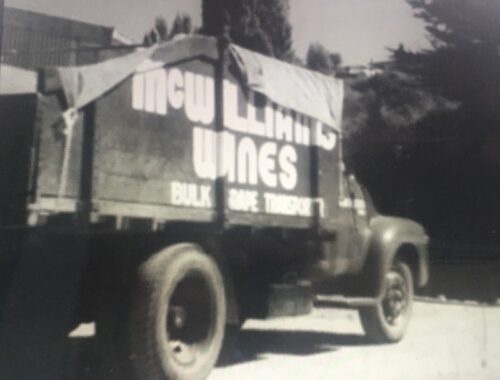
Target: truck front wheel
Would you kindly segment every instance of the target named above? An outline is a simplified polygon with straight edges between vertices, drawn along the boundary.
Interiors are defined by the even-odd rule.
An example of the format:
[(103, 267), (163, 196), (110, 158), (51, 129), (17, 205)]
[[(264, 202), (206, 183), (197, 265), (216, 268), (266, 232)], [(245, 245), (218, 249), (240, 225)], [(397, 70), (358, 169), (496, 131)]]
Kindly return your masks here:
[(133, 354), (132, 359), (140, 378), (164, 380), (171, 379), (186, 379), (193, 380), (206, 378), (217, 360), (223, 339), (226, 316), (226, 303), (222, 277), (215, 261), (203, 252), (198, 246), (190, 244), (178, 244), (167, 248), (148, 259), (140, 268), (138, 278), (137, 291), (132, 301), (133, 308), (131, 338)]
[(401, 261), (396, 261), (385, 277), (385, 283), (383, 295), (374, 306), (364, 307), (359, 310), (361, 322), (366, 335), (369, 340), (376, 343), (391, 343), (396, 342), (402, 339), (407, 329), (412, 313), (414, 291), (412, 274), (410, 269), (407, 264)]

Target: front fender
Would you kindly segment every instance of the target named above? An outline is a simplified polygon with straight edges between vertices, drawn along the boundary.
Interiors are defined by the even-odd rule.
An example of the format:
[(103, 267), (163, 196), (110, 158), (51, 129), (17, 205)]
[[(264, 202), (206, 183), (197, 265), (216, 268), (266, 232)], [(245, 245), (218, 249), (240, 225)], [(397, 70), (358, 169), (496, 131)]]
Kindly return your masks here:
[(428, 280), (428, 238), (422, 226), (415, 222), (408, 219), (394, 217), (376, 216), (370, 220), (371, 239), (368, 245), (368, 249), (362, 271), (364, 294), (371, 297), (381, 297), (384, 287), (384, 279), (387, 272), (397, 256), (408, 263), (414, 276), (415, 285), (420, 287), (425, 285)]

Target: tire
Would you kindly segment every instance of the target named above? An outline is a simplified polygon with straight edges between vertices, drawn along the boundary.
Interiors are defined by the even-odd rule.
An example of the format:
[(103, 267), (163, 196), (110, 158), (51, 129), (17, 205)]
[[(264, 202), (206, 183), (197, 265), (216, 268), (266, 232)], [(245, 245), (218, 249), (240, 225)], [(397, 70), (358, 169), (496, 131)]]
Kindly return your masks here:
[(237, 362), (241, 358), (241, 353), (239, 347), (239, 341), (241, 330), (242, 323), (235, 325), (226, 325), (224, 338), (218, 359), (217, 365), (225, 366), (233, 364)]
[(414, 290), (412, 274), (408, 265), (398, 260), (387, 273), (385, 277), (385, 284), (382, 298), (380, 298), (375, 306), (363, 307), (359, 311), (361, 322), (367, 338), (372, 342), (377, 343), (394, 343), (400, 341), (405, 334), (412, 314)]
[(130, 331), (133, 364), (140, 379), (171, 380), (200, 380), (206, 378), (216, 363), (223, 340), (226, 315), (226, 302), (222, 277), (216, 263), (197, 246), (190, 244), (177, 244), (163, 250), (150, 258), (140, 267), (136, 290), (133, 298)]

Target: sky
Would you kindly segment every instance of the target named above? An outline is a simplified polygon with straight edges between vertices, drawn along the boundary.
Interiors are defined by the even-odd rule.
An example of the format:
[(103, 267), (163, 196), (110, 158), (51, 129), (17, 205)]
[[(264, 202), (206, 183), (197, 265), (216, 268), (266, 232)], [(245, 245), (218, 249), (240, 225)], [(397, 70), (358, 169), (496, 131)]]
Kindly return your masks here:
[[(319, 42), (332, 51), (341, 53), (345, 64), (365, 64), (372, 60), (377, 61), (386, 59), (389, 53), (386, 48), (397, 47), (400, 42), (412, 49), (420, 49), (429, 47), (422, 22), (412, 16), (412, 10), (404, 0), (290, 0), (291, 12), (290, 16), (295, 50), (300, 57), (304, 58), (310, 42)], [(140, 42), (144, 34), (153, 24), (156, 16), (163, 16), (170, 24), (177, 12), (183, 12), (191, 15), (194, 25), (201, 25), (201, 0), (5, 0), (6, 5), (113, 27), (123, 34)]]

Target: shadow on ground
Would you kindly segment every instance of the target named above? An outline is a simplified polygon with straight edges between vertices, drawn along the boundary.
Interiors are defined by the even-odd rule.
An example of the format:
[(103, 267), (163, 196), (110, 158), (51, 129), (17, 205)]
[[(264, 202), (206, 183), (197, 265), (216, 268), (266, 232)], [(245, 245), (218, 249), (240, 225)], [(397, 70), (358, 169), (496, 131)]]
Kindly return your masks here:
[(246, 329), (241, 331), (232, 350), (224, 353), (219, 362), (219, 366), (228, 366), (251, 361), (262, 360), (266, 354), (278, 354), (304, 356), (319, 354), (326, 352), (330, 353), (338, 350), (344, 346), (352, 346), (367, 345), (368, 343), (363, 335), (345, 334), (339, 334), (323, 332), (275, 330), (271, 331)]
[[(343, 347), (364, 345), (368, 344), (363, 335), (345, 334), (339, 334), (323, 332), (275, 330), (271, 331), (246, 329), (241, 331), (230, 350), (226, 350), (219, 360), (218, 367), (224, 367), (254, 361), (263, 360), (267, 354), (277, 354), (305, 356), (337, 351)], [(138, 380), (133, 374), (132, 368), (126, 364), (114, 373), (103, 374), (99, 369), (99, 361), (103, 358), (98, 357), (99, 349), (94, 338), (69, 338), (67, 347), (64, 366), (64, 380), (98, 380), (105, 379)]]

